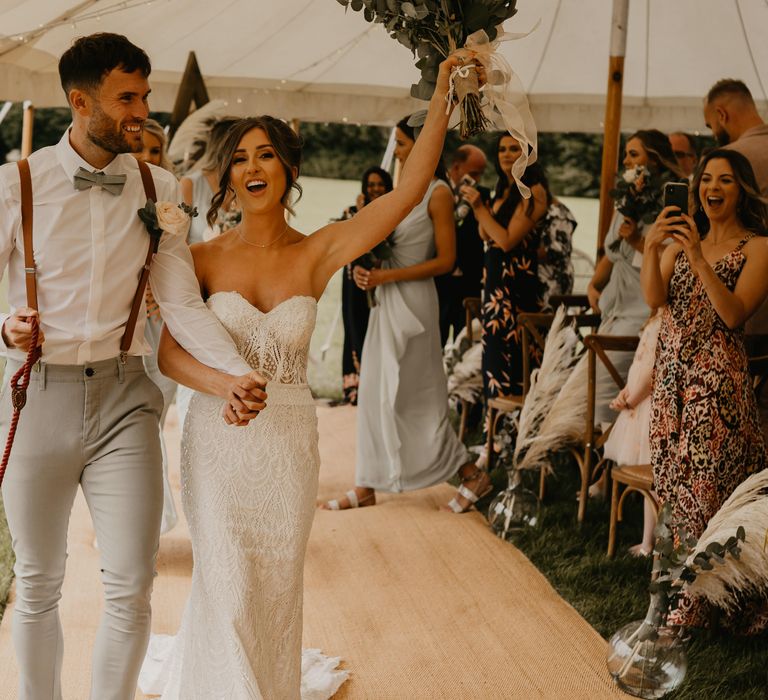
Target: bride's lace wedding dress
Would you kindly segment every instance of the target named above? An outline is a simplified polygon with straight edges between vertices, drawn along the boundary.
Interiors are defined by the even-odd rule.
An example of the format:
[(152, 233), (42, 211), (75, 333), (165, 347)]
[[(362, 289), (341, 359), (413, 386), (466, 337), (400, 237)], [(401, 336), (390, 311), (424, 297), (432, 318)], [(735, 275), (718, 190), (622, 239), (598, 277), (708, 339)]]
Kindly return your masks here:
[(192, 399), (182, 436), (182, 502), (189, 525), (194, 561), (191, 592), (177, 637), (152, 636), (139, 683), (145, 694), (162, 694), (163, 700), (299, 700), (318, 700), (330, 697), (346, 678), (346, 672), (333, 671), (339, 659), (327, 659), (314, 650), (302, 651), (302, 597), (304, 556), (315, 509), (319, 462), (317, 424), (314, 404), (306, 379), (308, 352), (316, 315), (316, 302), (313, 297), (293, 296), (264, 314), (236, 292), (218, 292), (210, 296), (207, 303), (232, 336), (243, 358), (268, 379), (266, 409), (246, 427), (225, 426), (221, 417), (221, 399), (198, 393)]

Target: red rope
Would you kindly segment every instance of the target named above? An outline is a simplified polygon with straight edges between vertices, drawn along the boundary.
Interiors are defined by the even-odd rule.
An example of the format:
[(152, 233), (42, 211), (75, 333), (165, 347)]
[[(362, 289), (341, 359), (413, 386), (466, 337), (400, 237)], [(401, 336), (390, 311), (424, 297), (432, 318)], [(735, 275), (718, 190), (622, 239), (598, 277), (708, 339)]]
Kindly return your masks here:
[(27, 391), (30, 381), (30, 376), (33, 365), (38, 361), (41, 355), (41, 350), (37, 344), (39, 333), (39, 325), (37, 317), (31, 317), (30, 322), (32, 327), (31, 334), (30, 348), (27, 354), (24, 365), (14, 374), (10, 381), (11, 397), (13, 408), (13, 413), (0, 469), (0, 486), (2, 483), (9, 460), (16, 432), (21, 411), (26, 403)]

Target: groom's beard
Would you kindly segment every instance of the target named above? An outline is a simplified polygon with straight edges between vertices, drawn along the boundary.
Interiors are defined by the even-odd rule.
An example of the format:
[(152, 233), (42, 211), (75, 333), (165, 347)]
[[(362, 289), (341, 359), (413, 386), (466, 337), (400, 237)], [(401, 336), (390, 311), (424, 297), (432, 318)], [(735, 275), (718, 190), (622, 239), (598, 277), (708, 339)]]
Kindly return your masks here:
[(119, 154), (123, 153), (140, 152), (142, 148), (141, 140), (137, 140), (136, 148), (127, 141), (120, 125), (103, 111), (99, 106), (95, 105), (87, 133), (87, 137), (91, 142), (108, 153)]

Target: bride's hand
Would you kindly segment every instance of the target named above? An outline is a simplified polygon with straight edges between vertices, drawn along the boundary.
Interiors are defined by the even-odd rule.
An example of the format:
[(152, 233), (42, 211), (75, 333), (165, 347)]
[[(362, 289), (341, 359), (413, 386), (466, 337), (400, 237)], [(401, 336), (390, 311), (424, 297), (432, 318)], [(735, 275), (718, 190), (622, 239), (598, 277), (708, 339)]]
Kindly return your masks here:
[[(476, 53), (468, 49), (462, 48), (452, 53), (444, 60), (440, 63), (436, 85), (435, 94), (443, 98), (448, 94), (449, 88), (450, 75), (453, 70), (467, 64), (473, 63)], [(486, 82), (486, 73), (485, 68), (481, 65), (475, 63), (478, 76), (479, 86), (482, 87)]]
[(221, 394), (226, 402), (223, 412), (223, 416), (227, 424), (244, 425), (259, 414), (266, 406), (267, 395), (265, 391), (266, 381), (259, 373), (253, 371), (247, 374), (239, 376), (229, 376), (225, 379)]

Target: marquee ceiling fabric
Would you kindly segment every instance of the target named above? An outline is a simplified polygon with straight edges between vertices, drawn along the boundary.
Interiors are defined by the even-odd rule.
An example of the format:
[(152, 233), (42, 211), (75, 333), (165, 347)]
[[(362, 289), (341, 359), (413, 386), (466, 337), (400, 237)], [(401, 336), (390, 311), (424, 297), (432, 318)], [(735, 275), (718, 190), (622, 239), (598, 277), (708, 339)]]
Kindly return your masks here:
[[(38, 107), (66, 104), (56, 74), (57, 59), (76, 36), (99, 31), (121, 32), (147, 51), (153, 63), (151, 108), (170, 112), (189, 51), (195, 51), (211, 97), (227, 100), (234, 113), (267, 113), (310, 121), (341, 121), (390, 124), (422, 104), (409, 98), (409, 86), (419, 78), (409, 51), (388, 37), (383, 27), (365, 22), (361, 13), (347, 11), (334, 0), (0, 0), (0, 100), (30, 100)], [(630, 0), (622, 128), (704, 129), (700, 102), (710, 86), (722, 77), (743, 79), (765, 110), (768, 75), (768, 0)], [(523, 32), (542, 22), (526, 39), (504, 43), (501, 49), (527, 89), (540, 131), (601, 131), (607, 80), (611, 0), (518, 0), (519, 13), (505, 25), (508, 31)]]

